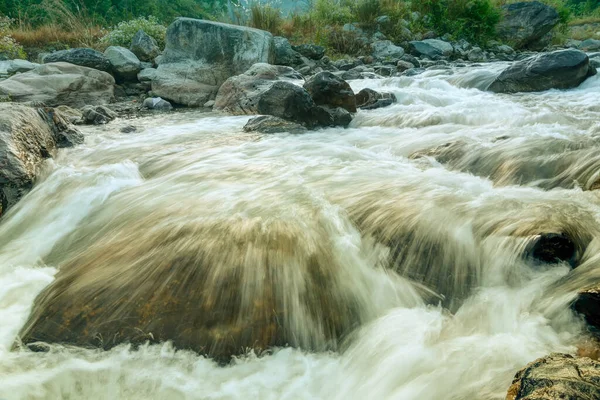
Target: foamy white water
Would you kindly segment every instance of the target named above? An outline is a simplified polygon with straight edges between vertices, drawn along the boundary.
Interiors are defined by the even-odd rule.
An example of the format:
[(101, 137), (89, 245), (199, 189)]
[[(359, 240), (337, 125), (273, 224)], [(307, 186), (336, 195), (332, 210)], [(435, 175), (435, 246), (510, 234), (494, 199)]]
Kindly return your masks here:
[[(479, 91), (501, 66), (427, 72), (417, 77), (353, 82), (354, 89), (365, 87), (395, 92), (400, 102), (388, 108), (359, 113), (349, 129), (327, 129), (300, 135), (263, 135), (242, 133), (247, 118), (189, 112), (133, 121), (141, 130), (135, 134), (118, 133), (128, 120), (86, 130), (86, 144), (63, 152), (50, 163), (36, 187), (0, 222), (0, 399), (503, 399), (515, 372), (534, 359), (552, 352), (574, 352), (584, 332), (583, 321), (568, 308), (578, 288), (598, 280), (600, 265), (590, 245), (600, 236), (600, 201), (598, 193), (588, 190), (599, 176), (600, 118), (600, 77), (592, 77), (578, 89), (521, 95), (497, 95)], [(288, 312), (283, 323), (301, 349), (277, 348), (259, 357), (250, 351), (226, 367), (190, 351), (177, 351), (169, 344), (144, 345), (136, 351), (123, 344), (106, 351), (51, 345), (46, 353), (10, 349), (29, 316), (36, 297), (62, 268), (75, 268), (87, 262), (110, 266), (123, 260), (123, 264), (99, 277), (116, 287), (127, 280), (142, 281), (134, 272), (122, 271), (143, 258), (145, 265), (159, 258), (194, 257), (200, 245), (211, 258), (218, 278), (227, 260), (242, 261), (239, 298), (242, 310), (262, 293), (263, 274), (273, 273), (261, 260), (265, 252), (289, 269), (273, 276), (274, 295)], [(540, 232), (569, 232), (581, 246), (575, 273), (565, 264), (540, 268), (521, 256), (530, 239)], [(341, 327), (354, 327), (340, 338), (332, 339), (318, 317), (339, 315)], [(324, 272), (316, 292), (305, 256), (313, 253)], [(327, 290), (333, 295), (315, 303), (338, 308), (317, 311), (302, 304)], [(148, 251), (174, 232), (186, 231), (152, 255)], [(274, 242), (287, 250), (273, 253)], [(72, 303), (89, 301), (74, 296)]]

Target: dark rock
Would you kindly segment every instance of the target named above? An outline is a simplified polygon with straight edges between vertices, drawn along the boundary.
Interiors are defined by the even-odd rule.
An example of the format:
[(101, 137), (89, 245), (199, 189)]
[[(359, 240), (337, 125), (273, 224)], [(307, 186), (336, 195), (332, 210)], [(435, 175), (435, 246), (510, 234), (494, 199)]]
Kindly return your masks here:
[(570, 49), (549, 53), (544, 53), (515, 63), (500, 74), (490, 86), (488, 90), (498, 93), (532, 92), (553, 89), (567, 89), (576, 87), (596, 72), (590, 67), (588, 56), (584, 53), (577, 50)]
[(248, 121), (248, 122), (244, 127), (244, 131), (249, 132), (258, 132), (267, 134), (282, 133), (300, 134), (305, 132), (308, 130), (302, 125), (273, 116), (259, 116)]
[(360, 91), (356, 96), (357, 106), (361, 109), (370, 110), (385, 107), (390, 105), (396, 102), (397, 100), (394, 94), (390, 93), (381, 93), (371, 89), (367, 88)]
[(523, 2), (506, 5), (502, 7), (503, 13), (503, 18), (497, 26), (497, 32), (501, 40), (511, 43), (516, 49), (525, 49), (540, 50), (544, 47), (543, 38), (559, 23), (560, 18), (555, 9), (537, 1), (531, 2)]
[(167, 28), (166, 47), (152, 81), (152, 91), (155, 95), (178, 104), (199, 107), (215, 97), (220, 87), (229, 77), (243, 73), (256, 63), (272, 63), (274, 59), (273, 36), (268, 32), (251, 28), (209, 21), (186, 18), (179, 18)]
[(428, 58), (432, 60), (436, 60), (443, 57), (448, 57), (452, 55), (455, 50), (451, 44), (441, 40), (435, 39), (427, 39), (420, 41), (412, 41), (408, 44), (410, 44), (411, 51), (414, 55)]
[(160, 49), (155, 39), (150, 36), (140, 29), (134, 36), (132, 40), (130, 50), (137, 56), (139, 60), (147, 62), (153, 62), (156, 57), (160, 54)]
[(545, 233), (535, 237), (530, 243), (525, 252), (526, 256), (538, 262), (549, 264), (552, 263), (566, 262), (575, 268), (578, 256), (577, 247), (574, 241), (569, 237), (562, 233)]
[(287, 39), (282, 37), (276, 36), (274, 39), (274, 64), (295, 67), (303, 63), (302, 56), (301, 54), (294, 50)]
[(13, 102), (25, 102), (38, 101), (50, 106), (66, 105), (77, 108), (89, 105), (108, 104), (114, 97), (114, 78), (108, 73), (89, 68), (66, 63), (57, 63), (40, 65), (33, 70), (22, 74), (15, 75), (10, 78), (0, 82), (0, 95), (8, 95)]
[(587, 323), (593, 327), (598, 332), (600, 332), (600, 285), (598, 285), (579, 291), (578, 296), (573, 304), (573, 309), (584, 316)]
[(96, 106), (87, 106), (82, 109), (83, 120), (85, 124), (99, 125), (106, 124), (112, 121), (117, 118), (117, 114), (110, 109), (101, 105)]
[(342, 59), (334, 62), (334, 66), (338, 69), (344, 71), (348, 71), (360, 65), (362, 65), (362, 62), (356, 59), (348, 60), (350, 59)]
[(335, 108), (340, 107), (344, 108), (350, 112), (356, 112), (356, 100), (355, 95), (348, 83), (342, 79), (329, 72), (322, 72), (310, 78), (304, 85), (304, 87), (312, 97), (316, 104)]
[(137, 132), (137, 127), (136, 127), (132, 125), (128, 125), (120, 129), (120, 132), (123, 133), (132, 133)]
[(570, 355), (554, 353), (546, 357), (536, 360), (517, 373), (505, 399), (510, 400), (554, 400), (558, 399), (571, 400), (596, 400), (600, 398), (600, 362), (584, 357), (574, 357)]
[(156, 97), (152, 98), (148, 98), (144, 100), (142, 107), (147, 109), (154, 110), (162, 110), (164, 111), (173, 109), (173, 106), (167, 101), (159, 97)]
[(137, 75), (142, 69), (141, 63), (137, 56), (129, 50), (125, 48), (117, 46), (111, 46), (106, 49), (104, 54), (111, 64), (112, 68), (112, 72), (118, 82), (126, 82), (137, 81)]
[(325, 53), (325, 47), (313, 44), (303, 44), (296, 46), (292, 46), (292, 49), (300, 54), (305, 57), (312, 60), (320, 60), (324, 57)]
[(87, 48), (78, 48), (74, 49), (64, 50), (54, 52), (45, 56), (43, 59), (43, 64), (62, 62), (64, 62), (76, 65), (95, 69), (106, 72), (111, 72), (112, 67), (110, 61), (105, 56), (105, 55), (95, 50)]
[(414, 67), (420, 67), (420, 63), (418, 59), (415, 57), (409, 54), (404, 54), (406, 55), (402, 56), (400, 60), (403, 61), (411, 63)]

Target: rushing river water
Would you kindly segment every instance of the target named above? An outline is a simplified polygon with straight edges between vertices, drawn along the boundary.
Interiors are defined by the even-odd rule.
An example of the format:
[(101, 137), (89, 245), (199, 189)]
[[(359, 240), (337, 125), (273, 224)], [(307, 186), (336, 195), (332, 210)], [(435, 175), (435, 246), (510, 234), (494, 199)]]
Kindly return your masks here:
[[(600, 77), (590, 78), (576, 90), (517, 95), (497, 95), (481, 91), (503, 65), (428, 72), (419, 76), (352, 82), (355, 91), (365, 87), (394, 92), (400, 101), (389, 108), (359, 112), (349, 129), (326, 129), (299, 135), (244, 134), (242, 128), (249, 118), (185, 112), (85, 129), (86, 144), (62, 152), (48, 164), (37, 186), (0, 222), (0, 399), (503, 399), (516, 371), (536, 358), (555, 351), (574, 353), (586, 327), (568, 307), (578, 289), (600, 279), (600, 261), (594, 256), (600, 244), (600, 195), (590, 189), (600, 185)], [(13, 348), (14, 339), (27, 323), (36, 296), (50, 284), (60, 268), (66, 275), (55, 294), (66, 307), (117, 299), (122, 306), (152, 285), (157, 293), (197, 284), (207, 287), (187, 289), (199, 308), (177, 319), (200, 318), (212, 308), (223, 309), (221, 329), (233, 331), (248, 318), (261, 320), (265, 308), (276, 307), (285, 341), (301, 348), (278, 347), (260, 356), (249, 350), (226, 367), (190, 351), (177, 351), (169, 344), (142, 345), (137, 351), (121, 344), (106, 351), (51, 345), (46, 353)], [(543, 267), (522, 256), (536, 234), (566, 233), (577, 242), (575, 271), (566, 263)], [(164, 265), (201, 265), (207, 272), (180, 277), (164, 273)], [(139, 127), (137, 133), (120, 133), (120, 128), (131, 123)], [(126, 309), (110, 309), (117, 319)]]

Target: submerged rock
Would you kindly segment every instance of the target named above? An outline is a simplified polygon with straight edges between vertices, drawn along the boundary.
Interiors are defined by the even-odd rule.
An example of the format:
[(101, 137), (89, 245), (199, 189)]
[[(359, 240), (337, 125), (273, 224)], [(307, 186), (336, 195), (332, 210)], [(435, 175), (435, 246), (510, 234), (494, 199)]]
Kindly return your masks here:
[(570, 49), (548, 53), (544, 53), (515, 63), (502, 72), (492, 83), (488, 89), (493, 92), (500, 93), (532, 92), (553, 89), (567, 89), (577, 87), (586, 79), (596, 73), (595, 69), (590, 67), (588, 55), (578, 50)]
[(316, 104), (322, 106), (335, 107), (341, 107), (350, 112), (356, 112), (356, 100), (355, 95), (349, 84), (344, 80), (329, 72), (321, 72), (308, 79), (304, 85), (304, 87), (311, 96)]
[(248, 121), (248, 122), (243, 129), (247, 132), (258, 132), (267, 134), (280, 133), (288, 133), (297, 134), (306, 132), (308, 130), (303, 126), (298, 124), (275, 116), (259, 116)]
[(12, 103), (0, 103), (0, 166), (0, 216), (13, 205), (32, 187), (42, 162), (53, 155), (58, 147), (67, 147), (83, 141), (83, 137), (60, 113), (51, 108), (37, 109)]
[(199, 107), (208, 101), (214, 99), (219, 88), (229, 77), (243, 73), (256, 63), (272, 63), (274, 59), (273, 36), (268, 32), (251, 28), (188, 18), (179, 18), (167, 28), (166, 47), (152, 81), (152, 91), (155, 95), (178, 104)]
[(560, 17), (555, 9), (540, 2), (536, 1), (515, 3), (503, 6), (503, 17), (501, 21), (497, 26), (497, 32), (500, 38), (504, 41), (512, 44), (514, 48), (519, 49), (527, 48), (533, 50), (541, 50), (545, 44), (543, 38), (560, 22)]
[(45, 56), (42, 60), (44, 64), (53, 63), (64, 62), (79, 66), (90, 68), (106, 72), (111, 72), (112, 67), (110, 62), (104, 54), (95, 50), (87, 48), (77, 48), (75, 49), (63, 50), (54, 52)]
[(569, 263), (572, 267), (576, 266), (578, 255), (578, 251), (577, 246), (573, 240), (565, 234), (561, 233), (544, 233), (535, 237), (526, 250), (527, 257), (542, 263), (550, 263), (565, 262)]
[(86, 105), (108, 104), (114, 97), (114, 78), (108, 73), (89, 68), (66, 63), (56, 63), (40, 65), (33, 70), (25, 73), (19, 74), (0, 82), (0, 93), (9, 96), (11, 101), (22, 102), (41, 102), (48, 106), (67, 105), (76, 108), (80, 108)]
[(571, 400), (596, 400), (600, 398), (600, 362), (584, 357), (574, 357), (570, 355), (555, 353), (530, 363), (523, 369), (517, 373), (507, 395), (506, 400), (554, 400), (558, 399)]

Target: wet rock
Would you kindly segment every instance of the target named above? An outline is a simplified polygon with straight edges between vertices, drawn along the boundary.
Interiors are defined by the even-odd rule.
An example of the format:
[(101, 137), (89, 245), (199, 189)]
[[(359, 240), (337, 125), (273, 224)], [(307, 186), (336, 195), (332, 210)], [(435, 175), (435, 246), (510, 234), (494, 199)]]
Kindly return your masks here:
[(408, 70), (407, 69), (404, 73), (405, 76), (410, 76), (408, 77), (415, 76), (421, 74), (427, 70), (424, 68), (420, 68), (420, 67), (418, 68), (412, 68)]
[(66, 106), (62, 105), (55, 108), (58, 112), (60, 112), (63, 117), (67, 119), (70, 123), (75, 124), (82, 124), (83, 122), (83, 113), (79, 110)]
[(173, 106), (167, 101), (159, 97), (152, 97), (154, 98), (149, 98), (145, 99), (141, 107), (152, 110), (156, 110), (167, 111), (173, 109)]
[(308, 92), (303, 88), (291, 81), (302, 79), (301, 75), (290, 67), (272, 65), (259, 63), (255, 65), (243, 74), (229, 78), (220, 88), (215, 101), (214, 109), (224, 111), (236, 115), (249, 115), (254, 114), (271, 115), (310, 126), (314, 125), (316, 122), (312, 113), (316, 105)]
[(314, 112), (318, 121), (318, 125), (324, 127), (348, 127), (351, 122), (353, 118), (352, 114), (347, 110), (341, 107), (318, 106)]
[(412, 41), (408, 44), (410, 44), (411, 51), (414, 55), (428, 58), (434, 60), (444, 57), (448, 57), (452, 55), (454, 51), (453, 47), (450, 43), (437, 39), (427, 39), (420, 41)]
[(249, 132), (258, 132), (267, 134), (282, 133), (300, 134), (305, 132), (308, 130), (302, 125), (273, 116), (259, 116), (248, 121), (248, 122), (244, 127), (244, 131)]
[(376, 59), (380, 60), (387, 59), (397, 59), (403, 56), (405, 52), (403, 48), (395, 45), (389, 40), (379, 40), (371, 44), (372, 56)]
[(595, 69), (589, 65), (589, 60), (586, 54), (577, 50), (570, 49), (541, 54), (522, 61), (516, 62), (500, 74), (488, 88), (491, 91), (498, 93), (532, 92), (553, 89), (567, 89), (577, 87), (586, 79), (596, 73)]
[(583, 51), (589, 52), (590, 51), (600, 51), (600, 40), (592, 39), (589, 39), (582, 41), (578, 46), (579, 49)]
[(147, 62), (153, 62), (156, 57), (159, 56), (161, 50), (160, 49), (155, 39), (150, 36), (140, 29), (134, 36), (131, 43), (130, 50), (137, 56), (139, 60)]
[(87, 48), (77, 48), (75, 49), (63, 50), (54, 52), (45, 56), (43, 59), (43, 64), (63, 62), (75, 65), (94, 69), (106, 72), (111, 72), (112, 67), (110, 61), (105, 56), (105, 55), (95, 50)]
[(167, 28), (166, 47), (152, 82), (152, 91), (155, 95), (178, 104), (196, 107), (201, 106), (208, 101), (214, 99), (220, 87), (229, 77), (243, 73), (256, 63), (272, 63), (274, 59), (273, 37), (270, 33), (256, 29), (202, 20), (186, 18), (179, 18)]
[(100, 105), (96, 106), (87, 106), (82, 109), (82, 118), (84, 123), (94, 125), (99, 125), (106, 124), (112, 121), (117, 118), (117, 114), (113, 111), (107, 107)]
[(478, 47), (474, 47), (473, 49), (469, 51), (467, 57), (469, 61), (474, 62), (482, 62), (486, 61), (486, 57), (482, 49)]
[(570, 355), (555, 353), (530, 363), (523, 369), (517, 373), (505, 399), (510, 400), (554, 400), (558, 399), (571, 400), (595, 400), (600, 398), (600, 363), (586, 357), (574, 357)]
[(310, 78), (303, 86), (311, 96), (317, 105), (332, 107), (332, 108), (341, 107), (351, 112), (356, 112), (356, 100), (355, 95), (349, 84), (342, 79), (329, 72), (322, 72)]
[(324, 57), (325, 53), (325, 47), (313, 44), (303, 44), (296, 46), (292, 46), (292, 49), (300, 54), (305, 57), (312, 60), (320, 60)]
[(137, 75), (142, 69), (141, 63), (134, 53), (125, 48), (117, 46), (111, 46), (106, 49), (104, 54), (111, 64), (112, 68), (112, 72), (118, 82), (124, 82), (137, 81)]
[(388, 77), (395, 75), (398, 71), (398, 69), (394, 66), (377, 66), (379, 67), (375, 67), (374, 72), (375, 73), (381, 76)]
[(137, 132), (137, 127), (136, 127), (132, 125), (128, 125), (126, 126), (121, 128), (120, 131), (122, 133), (132, 133)]
[(569, 263), (572, 267), (576, 266), (578, 255), (577, 247), (574, 241), (567, 235), (563, 233), (545, 233), (536, 236), (531, 242), (526, 251), (526, 256), (536, 261), (549, 264), (554, 263), (565, 262)]
[(517, 49), (522, 49), (541, 50), (545, 45), (544, 37), (559, 23), (560, 17), (555, 9), (537, 1), (531, 2), (520, 2), (502, 6), (503, 18), (497, 26), (497, 31), (499, 38), (506, 42), (511, 43)]
[(415, 67), (416, 66), (411, 63), (406, 61), (400, 60), (397, 64), (397, 68), (398, 72), (403, 72), (410, 69), (415, 68)]
[(57, 147), (67, 147), (74, 144), (68, 140), (81, 142), (83, 137), (60, 113), (51, 108), (39, 109), (12, 103), (0, 103), (0, 165), (0, 215), (4, 214), (8, 208), (12, 206), (32, 187), (40, 166), (44, 159), (52, 157)]
[(374, 109), (385, 107), (390, 105), (396, 102), (397, 100), (394, 94), (390, 93), (381, 93), (376, 91), (372, 89), (367, 88), (360, 91), (356, 96), (357, 106), (361, 109), (369, 110)]
[(288, 40), (288, 39), (282, 37), (276, 36), (274, 39), (274, 64), (295, 67), (303, 63), (302, 56), (301, 54), (294, 50)]
[(31, 71), (13, 76), (10, 78), (0, 82), (0, 95), (8, 95), (12, 101), (21, 102), (38, 101), (50, 106), (66, 105), (77, 108), (90, 105), (108, 104), (114, 97), (114, 78), (108, 73), (89, 68), (66, 63), (43, 64)]

